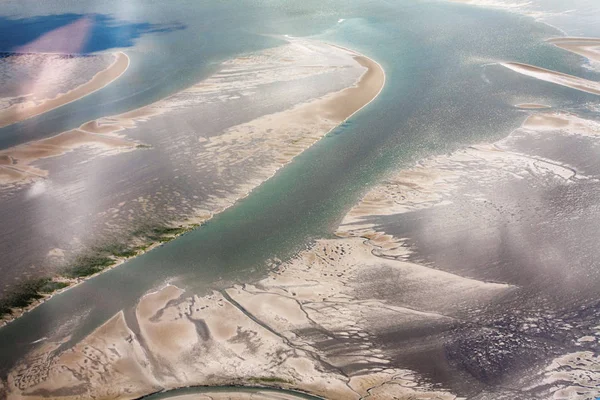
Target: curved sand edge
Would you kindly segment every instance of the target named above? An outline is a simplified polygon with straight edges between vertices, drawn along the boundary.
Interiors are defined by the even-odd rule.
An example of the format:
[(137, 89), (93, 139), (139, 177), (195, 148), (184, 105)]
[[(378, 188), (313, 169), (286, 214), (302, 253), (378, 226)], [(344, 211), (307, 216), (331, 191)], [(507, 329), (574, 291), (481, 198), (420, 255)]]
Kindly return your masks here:
[(574, 76), (543, 68), (527, 64), (514, 62), (508, 62), (499, 64), (516, 72), (533, 78), (578, 90), (592, 94), (600, 95), (600, 83), (588, 80)]
[[(272, 173), (259, 182), (252, 182), (245, 192), (235, 198), (227, 199), (228, 204), (219, 209), (200, 216), (190, 218), (182, 223), (184, 231), (171, 237), (167, 240), (151, 243), (146, 249), (131, 257), (122, 257), (115, 260), (115, 264), (93, 275), (83, 278), (67, 279), (56, 277), (57, 281), (68, 283), (70, 285), (53, 293), (43, 295), (41, 299), (37, 300), (27, 307), (14, 309), (12, 314), (0, 318), (0, 327), (9, 323), (48, 300), (54, 295), (65, 291), (91, 278), (118, 266), (131, 259), (146, 253), (168, 241), (173, 240), (203, 223), (232, 206), (237, 202), (248, 196), (258, 186), (275, 175), (278, 170), (288, 164), (297, 156), (375, 100), (383, 90), (386, 80), (385, 70), (378, 62), (350, 49), (328, 43), (325, 44), (342, 49), (353, 55), (356, 62), (367, 69), (352, 86), (296, 106), (291, 109), (276, 113), (292, 124), (304, 122), (307, 114), (316, 113), (323, 119), (331, 121), (331, 128), (309, 138), (310, 142), (305, 142), (292, 147), (277, 160), (278, 165), (272, 169)], [(98, 126), (91, 121), (82, 125), (79, 129), (74, 130), (80, 135), (87, 134), (85, 144), (92, 137), (118, 132), (136, 125), (136, 121), (148, 119), (155, 115), (160, 114), (160, 110), (152, 110), (152, 104), (111, 117), (100, 118), (99, 120), (109, 119), (114, 124), (98, 131)], [(115, 143), (116, 147), (129, 147), (129, 143), (124, 139), (122, 143)], [(33, 176), (29, 174), (16, 177), (13, 181)], [(9, 152), (14, 149), (5, 150), (7, 158), (12, 162)], [(35, 145), (38, 141), (34, 141), (20, 146), (28, 146)], [(37, 157), (30, 157), (28, 163), (35, 161)], [(54, 137), (60, 139), (68, 131)], [(61, 154), (65, 151), (45, 156), (52, 156)], [(165, 100), (158, 100), (159, 104)]]
[(579, 55), (593, 62), (600, 62), (600, 38), (576, 37), (559, 37), (546, 40), (555, 46), (565, 50)]
[(47, 99), (38, 104), (33, 105), (27, 104), (16, 104), (0, 112), (0, 129), (13, 124), (50, 111), (82, 98), (99, 90), (105, 87), (120, 77), (127, 69), (130, 63), (129, 57), (123, 52), (117, 52), (115, 55), (115, 61), (106, 69), (97, 73), (87, 82), (63, 94), (60, 94), (51, 99)]

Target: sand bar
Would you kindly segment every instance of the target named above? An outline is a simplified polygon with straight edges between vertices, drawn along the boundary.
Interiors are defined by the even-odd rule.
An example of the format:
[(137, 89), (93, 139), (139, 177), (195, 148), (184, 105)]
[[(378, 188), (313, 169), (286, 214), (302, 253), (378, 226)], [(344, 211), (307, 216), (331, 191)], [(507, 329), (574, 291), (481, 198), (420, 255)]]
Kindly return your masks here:
[(4, 110), (0, 111), (0, 128), (16, 123), (47, 112), (77, 100), (103, 88), (118, 78), (125, 72), (129, 65), (130, 61), (128, 56), (122, 52), (115, 53), (115, 61), (106, 69), (96, 74), (90, 81), (54, 98), (45, 100), (38, 104), (30, 103), (16, 104)]
[(358, 55), (353, 58), (361, 65), (367, 69), (356, 86), (343, 90), (332, 96), (324, 107), (325, 115), (331, 119), (341, 121), (348, 118), (372, 101), (381, 91), (385, 83), (385, 74), (381, 66), (373, 60), (361, 55)]
[[(231, 164), (232, 159), (221, 156), (224, 149), (235, 152), (242, 158), (250, 153), (255, 156), (259, 153), (269, 152), (268, 156), (273, 162), (265, 171), (270, 170), (269, 174), (258, 178), (263, 182), (283, 165), (287, 163), (342, 122), (353, 115), (373, 100), (381, 91), (385, 82), (385, 72), (378, 63), (364, 56), (347, 49), (341, 49), (351, 55), (356, 62), (366, 69), (355, 85), (299, 105), (291, 109), (262, 117), (244, 124), (234, 127), (208, 142), (203, 156), (212, 165), (216, 163), (225, 167)], [(14, 162), (0, 171), (0, 185), (30, 179), (35, 176), (46, 176), (47, 172), (27, 167), (37, 159), (57, 156), (82, 145), (101, 145), (112, 148), (133, 148), (136, 144), (113, 135), (128, 129), (135, 128), (140, 121), (146, 121), (169, 110), (172, 102), (177, 102), (177, 94), (152, 104), (120, 114), (101, 118), (84, 123), (78, 129), (60, 134), (52, 138), (32, 142), (2, 151), (0, 155), (11, 158)], [(181, 92), (184, 97), (189, 92), (197, 92), (203, 83), (202, 82)], [(118, 53), (125, 57), (121, 60), (128, 64), (128, 57), (123, 53)], [(233, 203), (239, 196), (225, 203)], [(68, 148), (61, 142), (68, 141)], [(98, 78), (99, 72), (90, 83)], [(81, 87), (68, 93), (73, 93)]]
[(592, 61), (600, 62), (600, 39), (593, 38), (564, 37), (566, 38), (557, 38), (549, 39), (548, 42), (560, 48), (582, 56)]
[(523, 103), (515, 105), (515, 107), (522, 109), (544, 109), (551, 108), (551, 106), (547, 105), (532, 103)]
[(593, 94), (600, 95), (600, 83), (588, 80), (574, 76), (550, 70), (527, 64), (511, 62), (509, 63), (502, 63), (503, 66), (521, 74), (541, 80)]

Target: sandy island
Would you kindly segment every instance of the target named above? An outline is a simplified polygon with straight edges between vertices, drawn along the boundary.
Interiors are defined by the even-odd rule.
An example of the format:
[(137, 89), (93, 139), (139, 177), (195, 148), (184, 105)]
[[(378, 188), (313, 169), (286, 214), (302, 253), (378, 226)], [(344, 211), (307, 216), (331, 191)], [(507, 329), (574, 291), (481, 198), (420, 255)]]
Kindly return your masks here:
[(123, 52), (117, 52), (115, 55), (115, 60), (109, 67), (93, 76), (91, 80), (63, 94), (60, 94), (51, 99), (47, 99), (38, 104), (31, 102), (16, 104), (4, 110), (0, 111), (0, 128), (16, 123), (47, 112), (77, 100), (103, 88), (118, 78), (125, 72), (129, 65), (130, 61), (128, 56)]

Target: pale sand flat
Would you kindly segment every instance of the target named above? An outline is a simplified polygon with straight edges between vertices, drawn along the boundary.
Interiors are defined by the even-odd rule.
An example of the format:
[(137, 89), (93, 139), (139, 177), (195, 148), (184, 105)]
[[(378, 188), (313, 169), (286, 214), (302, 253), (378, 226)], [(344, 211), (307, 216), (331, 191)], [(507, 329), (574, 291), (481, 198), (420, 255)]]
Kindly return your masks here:
[[(104, 150), (131, 150), (136, 147), (136, 143), (116, 137), (90, 133), (75, 129), (76, 130), (67, 131), (55, 136), (45, 139), (20, 145), (6, 150), (0, 151), (0, 165), (3, 165), (1, 173), (0, 183), (8, 184), (17, 182), (40, 176), (46, 176), (47, 172), (30, 166), (32, 163), (38, 160), (46, 158), (59, 156), (80, 147), (87, 146), (95, 147)], [(21, 173), (8, 172), (8, 168)]]
[(47, 112), (77, 100), (101, 89), (117, 79), (125, 72), (129, 65), (130, 61), (128, 56), (122, 52), (115, 53), (115, 61), (106, 69), (98, 73), (89, 81), (63, 94), (61, 94), (52, 99), (48, 99), (39, 104), (32, 103), (18, 104), (12, 106), (4, 110), (0, 111), (0, 128), (16, 123)]

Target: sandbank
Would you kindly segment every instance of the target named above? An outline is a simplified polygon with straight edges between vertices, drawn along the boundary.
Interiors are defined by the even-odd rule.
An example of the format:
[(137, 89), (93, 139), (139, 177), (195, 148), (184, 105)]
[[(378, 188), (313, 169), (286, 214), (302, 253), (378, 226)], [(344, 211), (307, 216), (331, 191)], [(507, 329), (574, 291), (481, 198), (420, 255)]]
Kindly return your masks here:
[(503, 66), (521, 74), (545, 81), (593, 94), (600, 95), (600, 83), (588, 80), (574, 76), (542, 68), (527, 64), (512, 62), (507, 63), (502, 63)]
[(383, 68), (376, 62), (362, 55), (357, 55), (353, 58), (367, 70), (360, 79), (356, 86), (349, 88), (343, 90), (330, 97), (329, 101), (322, 107), (326, 117), (338, 121), (343, 121), (351, 116), (373, 100), (381, 91), (385, 83), (385, 74)]
[(551, 108), (551, 106), (541, 104), (531, 103), (523, 103), (515, 105), (515, 107), (523, 109), (542, 109)]
[(564, 112), (550, 113), (546, 112), (532, 115), (523, 123), (522, 127), (531, 130), (543, 131), (546, 130), (561, 130), (567, 133), (588, 136), (596, 136), (600, 135), (600, 123), (595, 121), (582, 118), (570, 113)]
[(560, 37), (562, 38), (553, 38), (546, 41), (560, 48), (580, 55), (592, 61), (600, 62), (600, 39), (594, 38)]
[(129, 65), (130, 61), (128, 56), (122, 52), (117, 52), (115, 55), (115, 61), (106, 69), (93, 76), (91, 80), (63, 94), (61, 94), (51, 99), (47, 99), (38, 104), (31, 102), (14, 105), (4, 110), (0, 111), (0, 128), (16, 123), (47, 112), (77, 100), (103, 88), (118, 78), (125, 72)]

